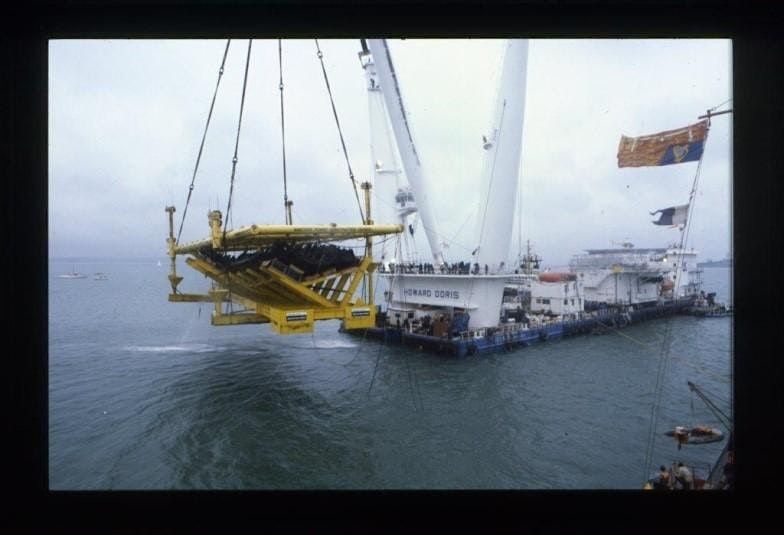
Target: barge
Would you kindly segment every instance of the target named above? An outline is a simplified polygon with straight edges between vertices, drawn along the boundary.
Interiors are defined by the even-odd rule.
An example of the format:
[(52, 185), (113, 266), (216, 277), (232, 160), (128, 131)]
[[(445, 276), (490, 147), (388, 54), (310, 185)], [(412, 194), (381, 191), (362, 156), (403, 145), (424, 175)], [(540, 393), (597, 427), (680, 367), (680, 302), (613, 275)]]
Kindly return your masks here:
[[(365, 329), (346, 330), (342, 326), (340, 332), (347, 332), (393, 345), (400, 345), (458, 357), (511, 351), (515, 349), (565, 337), (587, 334), (602, 334), (648, 320), (685, 313), (693, 305), (694, 297), (689, 297), (673, 301), (640, 307), (634, 306), (606, 307), (578, 314), (568, 319), (550, 320), (531, 317), (527, 323), (507, 323), (475, 330), (453, 330), (441, 336), (421, 332), (422, 324), (405, 321), (399, 325), (384, 324), (386, 318), (384, 312), (378, 312), (376, 316), (379, 325)], [(467, 324), (468, 317), (457, 323)], [(435, 328), (429, 327), (427, 332), (433, 332)]]

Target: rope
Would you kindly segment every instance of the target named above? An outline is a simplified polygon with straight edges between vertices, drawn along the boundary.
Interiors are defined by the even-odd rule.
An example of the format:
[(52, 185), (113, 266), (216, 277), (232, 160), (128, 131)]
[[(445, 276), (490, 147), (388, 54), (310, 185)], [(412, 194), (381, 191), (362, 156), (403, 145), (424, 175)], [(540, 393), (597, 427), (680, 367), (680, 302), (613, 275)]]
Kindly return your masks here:
[(613, 328), (612, 326), (608, 325), (597, 319), (597, 323), (614, 332), (638, 344), (643, 347), (650, 348), (654, 347), (653, 344), (649, 344), (641, 341), (620, 331), (618, 328)]
[[(405, 364), (409, 385), (409, 390), (411, 393), (415, 409), (416, 410), (424, 411), (424, 404), (422, 400), (421, 390), (415, 376), (412, 372), (407, 359)], [(387, 314), (392, 296), (391, 286), (394, 285), (395, 278), (400, 278), (401, 273), (393, 272), (392, 279), (386, 298)], [(393, 254), (396, 257), (402, 254), (402, 239), (397, 235), (396, 245)], [(368, 394), (370, 394), (380, 358), (382, 344), (379, 348), (379, 354), (378, 354)], [(402, 288), (403, 292), (403, 304), (407, 304), (405, 293), (405, 288)], [(376, 284), (376, 289), (379, 287)]]
[[(373, 370), (370, 383), (368, 390), (368, 397), (372, 390), (380, 359), (381, 354), (381, 350), (383, 346), (383, 342), (379, 344), (379, 348)], [(389, 308), (389, 304), (391, 300), (391, 288), (392, 287), (388, 288), (386, 297), (387, 313), (388, 315)], [(374, 285), (374, 293), (373, 300), (375, 304), (375, 295), (378, 289), (379, 284)], [(396, 242), (395, 254), (397, 252), (397, 248), (400, 243), (399, 238)], [(394, 273), (392, 278), (394, 281), (395, 275)], [(368, 332), (365, 330), (365, 334)]]
[(677, 362), (689, 368), (693, 371), (697, 373), (702, 376), (709, 376), (715, 380), (722, 382), (728, 379), (727, 377), (719, 375), (701, 366), (692, 363), (686, 359), (679, 357), (671, 357), (674, 362)]
[(720, 104), (715, 106), (708, 111), (712, 111), (711, 112), (717, 109), (727, 103), (732, 101), (734, 99), (730, 98)]
[(651, 466), (656, 436), (656, 431), (658, 419), (658, 411), (663, 388), (662, 381), (665, 374), (670, 348), (670, 335), (672, 324), (672, 317), (668, 317), (664, 332), (662, 351), (659, 361), (659, 365), (654, 390), (655, 398), (651, 410), (651, 426), (649, 430), (648, 442), (646, 446), (643, 481), (647, 481)]
[(717, 395), (712, 392), (708, 391), (704, 388), (701, 387), (700, 389), (705, 395), (718, 400), (725, 404), (729, 405), (729, 401), (721, 396)]
[(697, 386), (692, 383), (688, 383), (693, 392), (697, 394), (708, 407), (720, 421), (727, 429), (729, 432), (731, 429), (731, 419), (700, 390)]
[(518, 234), (518, 258), (515, 264), (518, 264), (517, 268), (521, 262), (522, 258), (522, 204), (523, 202), (521, 178), (522, 173), (518, 173), (518, 182), (517, 187), (518, 191), (517, 206)]
[[(494, 173), (498, 152), (496, 148), (494, 152), (490, 175), (490, 178), (487, 192), (488, 191), (483, 214), (482, 219), (482, 224), (480, 229), (479, 242), (479, 247), (481, 247), (484, 235), (484, 231), (486, 220), (487, 211), (491, 194), (494, 177)], [(498, 133), (494, 142), (496, 147), (500, 139), (505, 111), (506, 100), (504, 100), (498, 127)]]
[(314, 39), (317, 47), (317, 56), (320, 62), (331, 104), (333, 113), (336, 123), (342, 148), (348, 169), (349, 177), (351, 181), (357, 202), (362, 222), (365, 223), (366, 221), (362, 208), (361, 202), (358, 193), (356, 181), (351, 167), (344, 139), (335, 106), (334, 101), (323, 60), (323, 55), (318, 43), (318, 39)]
[[(696, 195), (705, 149), (708, 139), (707, 134), (703, 146), (703, 151), (698, 162), (692, 187), (689, 198), (689, 202), (687, 212), (687, 219), (681, 234), (679, 248), (682, 252), (685, 244), (687, 243), (692, 221), (694, 206), (694, 199)], [(676, 280), (674, 290), (675, 299), (677, 300), (683, 271), (682, 269), (684, 261), (682, 253), (679, 258), (679, 263), (676, 269)], [(710, 121), (708, 118), (708, 131), (709, 133)]]
[[(459, 242), (455, 241), (444, 234), (434, 230), (433, 233), (438, 237), (450, 245), (456, 245), (468, 252), (472, 251), (474, 249)], [(387, 201), (373, 190), (371, 194), (376, 201), (389, 207), (396, 209), (396, 205)], [(415, 231), (420, 222), (425, 230), (431, 230), (422, 221), (417, 212), (417, 216), (414, 222)], [(467, 217), (473, 216), (473, 211), (478, 210), (478, 204)], [(407, 228), (404, 232), (408, 232)]]
[(227, 42), (220, 68), (216, 85), (209, 111), (208, 116), (202, 138), (199, 149), (193, 174), (187, 197), (186, 203), (177, 236), (176, 243), (179, 243), (183, 226), (194, 187), (195, 180), (203, 150), (215, 103), (218, 90), (223, 73), (231, 39), (230, 38)]
[(284, 213), (286, 224), (293, 224), (289, 217), (287, 187), (287, 172), (286, 163), (285, 140), (284, 104), (283, 92), (284, 90), (282, 64), (282, 40), (278, 39), (279, 67), (280, 77), (279, 81), (280, 101), (281, 125), (282, 153), (283, 180), (284, 194)]
[(693, 391), (690, 397), (690, 410), (691, 420), (692, 424), (696, 424), (695, 420), (694, 399), (694, 393)]

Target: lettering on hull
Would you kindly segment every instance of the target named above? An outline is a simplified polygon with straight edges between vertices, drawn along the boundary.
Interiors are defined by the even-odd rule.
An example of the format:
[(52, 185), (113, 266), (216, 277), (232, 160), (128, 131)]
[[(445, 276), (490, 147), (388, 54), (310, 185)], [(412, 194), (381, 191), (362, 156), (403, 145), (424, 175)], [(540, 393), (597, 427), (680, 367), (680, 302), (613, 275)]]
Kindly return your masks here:
[(406, 288), (404, 291), (404, 295), (408, 297), (431, 297), (456, 300), (460, 298), (459, 290), (441, 289), (426, 289)]

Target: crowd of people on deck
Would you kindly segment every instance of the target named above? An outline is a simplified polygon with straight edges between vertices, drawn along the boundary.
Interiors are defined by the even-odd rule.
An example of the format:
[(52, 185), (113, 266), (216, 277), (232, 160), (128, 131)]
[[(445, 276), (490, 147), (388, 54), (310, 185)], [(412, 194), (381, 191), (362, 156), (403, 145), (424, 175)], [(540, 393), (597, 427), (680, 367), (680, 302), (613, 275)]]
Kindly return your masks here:
[(379, 268), (379, 272), (384, 272), (414, 274), (437, 274), (460, 275), (467, 275), (471, 274), (476, 275), (481, 274), (484, 270), (484, 274), (488, 274), (489, 270), (489, 266), (485, 265), (483, 269), (478, 263), (471, 264), (470, 262), (461, 261), (454, 263), (446, 263), (437, 267), (430, 263), (405, 263), (401, 264), (389, 263), (388, 268), (382, 262)]
[(662, 465), (657, 476), (650, 481), (653, 490), (694, 490), (694, 478), (691, 470), (681, 462), (678, 462), (677, 465), (669, 469)]
[[(669, 469), (662, 465), (657, 475), (649, 481), (645, 488), (655, 490), (693, 490), (701, 487), (695, 486), (695, 479), (690, 469), (680, 461)], [(722, 474), (720, 479), (713, 488), (720, 490), (728, 490), (734, 488), (735, 473), (734, 464), (734, 453), (730, 443), (730, 448), (722, 470)], [(706, 480), (703, 488), (710, 488)]]

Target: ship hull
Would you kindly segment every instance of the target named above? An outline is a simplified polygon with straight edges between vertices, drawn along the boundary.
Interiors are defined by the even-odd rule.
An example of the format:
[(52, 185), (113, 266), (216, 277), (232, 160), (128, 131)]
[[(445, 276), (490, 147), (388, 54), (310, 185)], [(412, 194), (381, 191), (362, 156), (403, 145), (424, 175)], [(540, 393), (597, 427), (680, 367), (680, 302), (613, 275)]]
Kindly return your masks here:
[(543, 326), (505, 333), (501, 331), (478, 338), (442, 338), (428, 335), (412, 333), (396, 327), (376, 327), (360, 330), (345, 331), (341, 326), (341, 331), (377, 340), (390, 345), (399, 345), (435, 353), (458, 357), (463, 357), (484, 354), (507, 352), (518, 348), (583, 334), (601, 334), (636, 323), (683, 313), (692, 305), (692, 299), (685, 299), (674, 302), (633, 309), (620, 307), (603, 309), (596, 312), (590, 317), (574, 320), (553, 322)]

